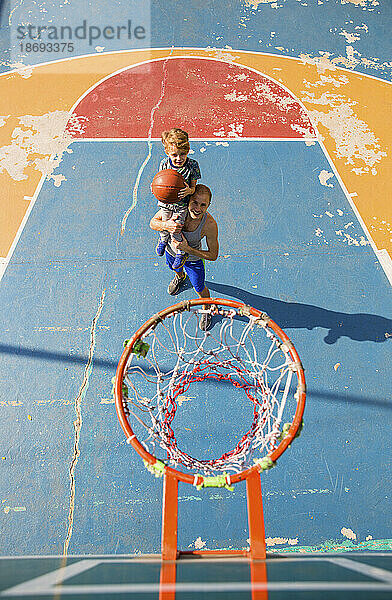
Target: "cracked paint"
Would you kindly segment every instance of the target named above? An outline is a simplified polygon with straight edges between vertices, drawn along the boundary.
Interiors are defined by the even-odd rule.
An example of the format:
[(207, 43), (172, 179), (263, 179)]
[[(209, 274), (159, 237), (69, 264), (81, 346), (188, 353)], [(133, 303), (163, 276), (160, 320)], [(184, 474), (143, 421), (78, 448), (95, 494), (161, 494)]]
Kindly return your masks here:
[(121, 235), (123, 236), (125, 232), (126, 223), (130, 213), (135, 207), (137, 203), (137, 196), (140, 180), (145, 167), (148, 163), (152, 154), (152, 143), (151, 138), (154, 125), (154, 116), (160, 105), (161, 104), (165, 94), (167, 75), (167, 64), (173, 51), (173, 46), (169, 54), (163, 63), (163, 77), (161, 85), (161, 92), (157, 103), (153, 107), (150, 114), (150, 125), (148, 133), (148, 153), (139, 170), (136, 179), (133, 190), (133, 200), (131, 205), (126, 212), (122, 220), (121, 227)]
[(73, 453), (69, 471), (70, 481), (70, 499), (68, 519), (68, 528), (66, 537), (63, 548), (63, 553), (64, 557), (68, 555), (68, 551), (73, 531), (75, 503), (76, 487), (75, 472), (80, 454), (80, 447), (79, 447), (82, 424), (82, 417), (81, 406), (89, 387), (89, 380), (92, 372), (93, 364), (93, 358), (96, 341), (96, 326), (102, 310), (106, 292), (105, 288), (101, 295), (98, 308), (91, 325), (90, 334), (90, 344), (88, 361), (86, 365), (82, 384), (74, 403), (76, 418), (73, 424), (75, 435)]

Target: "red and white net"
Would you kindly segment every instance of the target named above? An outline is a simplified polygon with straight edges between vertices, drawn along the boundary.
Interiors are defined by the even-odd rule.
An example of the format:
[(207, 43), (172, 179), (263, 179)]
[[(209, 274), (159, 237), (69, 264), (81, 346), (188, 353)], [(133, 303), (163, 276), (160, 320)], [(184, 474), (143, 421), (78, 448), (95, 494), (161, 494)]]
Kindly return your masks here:
[[(140, 339), (149, 346), (146, 356), (130, 354), (125, 371), (123, 393), (124, 411), (134, 430), (135, 422), (139, 423), (139, 430), (145, 430), (145, 438), (139, 440), (150, 453), (176, 467), (180, 465), (187, 469), (210, 475), (222, 472), (238, 472), (253, 465), (252, 461), (270, 455), (280, 442), (284, 423), (291, 422), (295, 414), (298, 396), (298, 380), (296, 374), (301, 365), (290, 356), (291, 342), (281, 340), (268, 324), (270, 319), (265, 315), (258, 319), (249, 314), (244, 315), (240, 308), (228, 309), (220, 307), (213, 317), (213, 328), (207, 332), (201, 331), (199, 324), (203, 310), (196, 308), (175, 312), (154, 324)], [(246, 431), (234, 448), (222, 454), (219, 458), (199, 459), (179, 448), (175, 433), (175, 417), (181, 409), (184, 397), (189, 401), (197, 402), (197, 397), (191, 397), (192, 387), (208, 380), (214, 382), (211, 403), (227, 396), (227, 386), (234, 386), (236, 394), (245, 394), (245, 401), (251, 404), (253, 417)], [(230, 418), (230, 406), (223, 408), (228, 412), (226, 418)]]

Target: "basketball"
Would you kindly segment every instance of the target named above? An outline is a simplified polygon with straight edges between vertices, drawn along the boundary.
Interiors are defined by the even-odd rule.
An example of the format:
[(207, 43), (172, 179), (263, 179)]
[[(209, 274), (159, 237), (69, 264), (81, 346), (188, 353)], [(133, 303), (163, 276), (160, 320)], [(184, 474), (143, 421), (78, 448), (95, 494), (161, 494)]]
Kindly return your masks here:
[(183, 177), (175, 169), (166, 169), (161, 171), (160, 171), (154, 176), (151, 187), (153, 195), (161, 202), (166, 203), (176, 203), (180, 201), (178, 194), (179, 190), (185, 188), (185, 183)]

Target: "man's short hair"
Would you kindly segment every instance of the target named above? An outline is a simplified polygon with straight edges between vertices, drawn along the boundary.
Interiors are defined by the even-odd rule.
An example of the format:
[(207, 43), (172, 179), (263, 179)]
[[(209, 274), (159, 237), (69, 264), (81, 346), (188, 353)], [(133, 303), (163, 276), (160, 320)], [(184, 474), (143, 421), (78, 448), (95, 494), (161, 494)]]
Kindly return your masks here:
[(209, 204), (211, 202), (212, 198), (212, 193), (210, 189), (206, 185), (202, 184), (197, 184), (195, 187), (195, 194), (198, 193), (203, 193), (208, 195)]

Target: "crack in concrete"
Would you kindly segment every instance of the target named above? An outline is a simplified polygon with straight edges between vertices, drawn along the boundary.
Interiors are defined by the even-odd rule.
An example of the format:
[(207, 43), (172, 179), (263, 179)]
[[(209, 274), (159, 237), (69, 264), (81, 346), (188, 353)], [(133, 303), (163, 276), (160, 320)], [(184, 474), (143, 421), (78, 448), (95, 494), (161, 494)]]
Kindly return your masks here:
[(148, 153), (139, 170), (136, 178), (133, 190), (133, 200), (131, 205), (126, 212), (122, 220), (121, 227), (121, 236), (125, 235), (124, 234), (128, 217), (131, 212), (135, 207), (137, 203), (137, 196), (139, 184), (142, 174), (152, 155), (152, 144), (151, 140), (154, 123), (154, 116), (160, 105), (164, 97), (167, 77), (167, 71), (166, 67), (175, 47), (173, 45), (169, 54), (163, 63), (163, 77), (161, 85), (161, 93), (158, 101), (152, 109), (150, 115), (150, 125), (148, 135)]
[(93, 366), (93, 358), (96, 340), (96, 333), (97, 323), (101, 313), (103, 306), (106, 290), (105, 288), (101, 295), (98, 309), (93, 319), (90, 330), (90, 346), (88, 360), (85, 367), (83, 381), (74, 404), (75, 408), (76, 418), (73, 424), (75, 435), (73, 453), (69, 471), (70, 483), (70, 501), (68, 519), (68, 528), (66, 537), (63, 548), (63, 557), (67, 556), (73, 530), (75, 503), (76, 487), (75, 472), (80, 454), (80, 450), (79, 446), (82, 424), (82, 419), (81, 404), (85, 397), (89, 386), (89, 381)]

